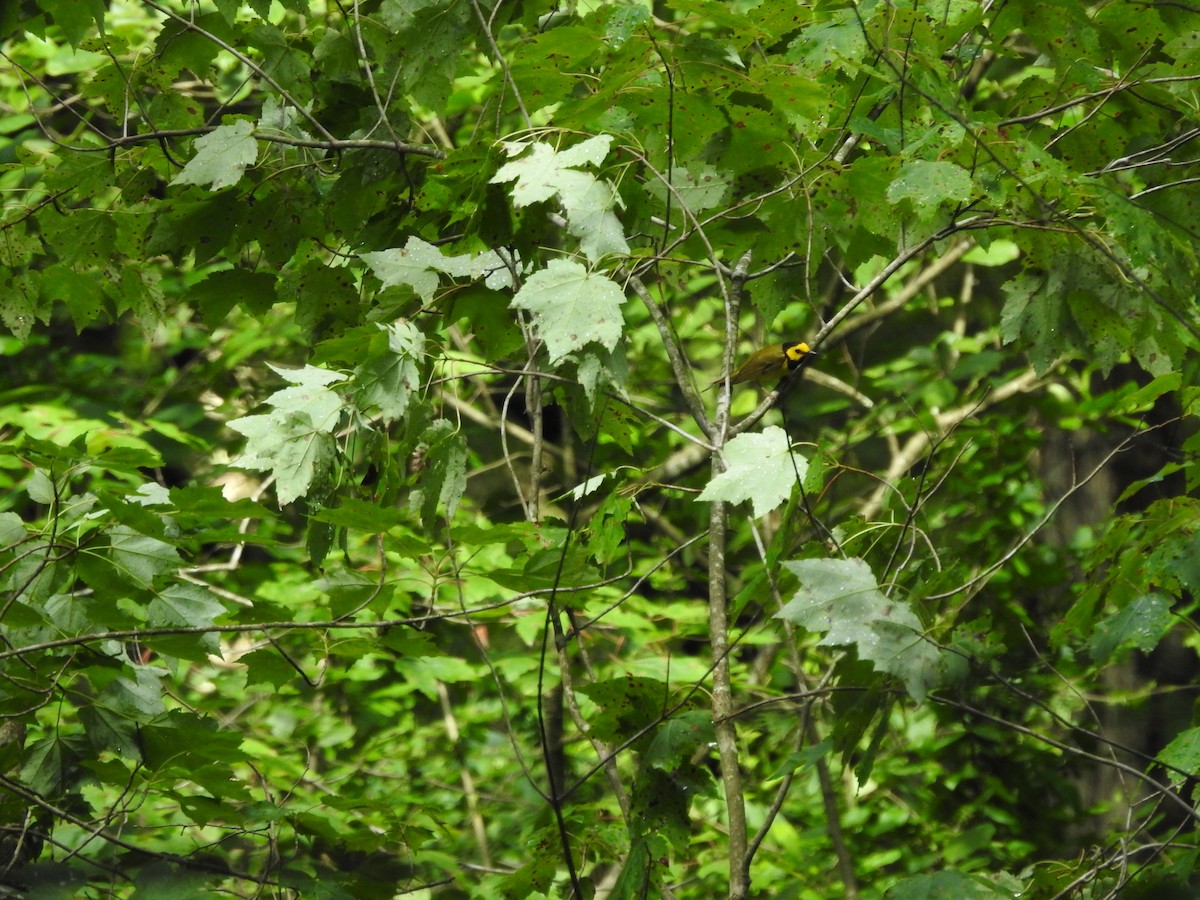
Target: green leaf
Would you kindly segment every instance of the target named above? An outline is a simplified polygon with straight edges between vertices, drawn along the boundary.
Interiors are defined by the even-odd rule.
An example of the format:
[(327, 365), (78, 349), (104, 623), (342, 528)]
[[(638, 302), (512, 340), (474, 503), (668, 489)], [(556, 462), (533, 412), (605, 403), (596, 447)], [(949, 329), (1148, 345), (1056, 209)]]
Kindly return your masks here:
[(226, 499), (220, 487), (202, 485), (195, 485), (187, 487), (173, 488), (168, 492), (175, 511), (174, 517), (188, 524), (196, 524), (213, 520), (247, 518), (264, 518), (270, 515), (269, 509), (254, 501), (245, 498), (234, 501)]
[(46, 233), (46, 241), (58, 256), (60, 261), (77, 271), (101, 264), (112, 252), (117, 225), (112, 216), (100, 210), (80, 209), (67, 216), (60, 216), (56, 222), (59, 226)]
[(1193, 777), (1200, 774), (1200, 728), (1191, 728), (1180, 733), (1161, 751), (1157, 754), (1157, 758), (1165, 764), (1180, 770)]
[(40, 302), (38, 296), (38, 283), (25, 273), (10, 281), (8, 273), (0, 271), (0, 320), (18, 340), (23, 342), (28, 339), (38, 318), (45, 324), (49, 322), (49, 308)]
[(576, 688), (600, 707), (601, 712), (591, 720), (592, 732), (602, 740), (617, 742), (624, 741), (653, 723), (669, 705), (669, 693), (666, 685), (657, 679), (639, 676), (624, 676), (580, 686)]
[(620, 49), (632, 36), (636, 32), (651, 22), (651, 17), (649, 8), (636, 4), (617, 6), (605, 27), (605, 38), (616, 49)]
[(225, 612), (224, 606), (208, 591), (198, 585), (188, 584), (176, 584), (158, 593), (147, 607), (147, 624), (150, 628), (176, 626), (207, 627), (213, 625), (216, 618)]
[(34, 470), (25, 484), (25, 489), (30, 499), (39, 504), (50, 505), (54, 503), (57, 497), (57, 492), (54, 484), (47, 474), (40, 468)]
[[(603, 498), (599, 507), (591, 517), (587, 527), (587, 543), (588, 551), (597, 562), (603, 565), (618, 561), (626, 554), (626, 523), (633, 506), (633, 498), (614, 491)], [(580, 499), (582, 493), (576, 488), (576, 500)]]
[(361, 318), (360, 299), (351, 270), (344, 266), (329, 266), (322, 261), (313, 259), (290, 271), (277, 283), (277, 292), (280, 300), (294, 300), (296, 305), (296, 322), (306, 333), (315, 337), (323, 337), (360, 324)]
[(189, 301), (197, 306), (206, 324), (213, 327), (221, 323), (232, 309), (240, 303), (247, 310), (261, 313), (275, 303), (276, 276), (268, 272), (254, 272), (235, 268), (210, 273), (205, 279), (191, 286), (188, 293)]
[(1050, 368), (1068, 349), (1063, 339), (1065, 329), (1063, 304), (1054, 293), (1046, 278), (1033, 272), (1026, 272), (1003, 285), (1006, 298), (1000, 321), (1000, 330), (1005, 343), (1017, 343), (1029, 356), (1038, 374), (1045, 374)]
[(528, 860), (518, 869), (505, 877), (499, 885), (499, 896), (507, 900), (523, 900), (548, 889), (552, 885), (559, 863), (554, 853), (550, 837), (546, 836), (537, 843), (527, 847), (525, 856)]
[(761, 517), (776, 508), (787, 500), (798, 480), (802, 480), (807, 470), (807, 460), (799, 454), (791, 452), (787, 432), (776, 426), (769, 426), (760, 433), (747, 433), (739, 435), (728, 442), (725, 447), (726, 471), (714, 477), (697, 499), (701, 501), (739, 503), (749, 499), (752, 503), (755, 517)]
[(246, 199), (233, 190), (198, 200), (192, 199), (196, 192), (189, 192), (178, 198), (173, 198), (159, 205), (153, 229), (147, 245), (147, 253), (167, 253), (178, 259), (193, 257), (197, 265), (221, 254), (243, 227), (247, 211)]
[(136, 891), (131, 896), (136, 900), (149, 900), (156, 897), (170, 897), (174, 900), (206, 900), (213, 896), (218, 875), (187, 869), (166, 861), (154, 861), (138, 871), (134, 884)]
[(175, 572), (181, 563), (178, 553), (171, 544), (139, 533), (123, 525), (116, 525), (109, 530), (109, 559), (113, 567), (128, 581), (145, 590), (151, 589), (166, 576)]
[(248, 438), (246, 449), (234, 464), (242, 468), (270, 470), (277, 480), (276, 491), (280, 504), (285, 505), (308, 494), (314, 483), (325, 476), (331, 469), (336, 456), (336, 445), (331, 433), (337, 428), (344, 406), (342, 398), (325, 386), (345, 379), (345, 375), (309, 365), (298, 371), (270, 367), (296, 386), (277, 391), (265, 401), (276, 409), (271, 414), (248, 416), (230, 421), (228, 425)]
[(904, 164), (889, 186), (887, 196), (894, 205), (904, 200), (911, 201), (920, 219), (930, 221), (940, 206), (967, 203), (971, 199), (973, 188), (970, 176), (965, 170), (953, 163), (917, 160)]
[(330, 472), (337, 457), (336, 444), (328, 429), (332, 427), (327, 420), (323, 427), (314, 423), (308, 414), (300, 412), (276, 412), (271, 414), (245, 417), (229, 422), (229, 426), (247, 437), (246, 451), (233, 463), (238, 467), (270, 471), (276, 480), (276, 494), (281, 506), (308, 495), (315, 482), (319, 485)]
[(1025, 886), (1019, 879), (1007, 874), (989, 876), (976, 873), (969, 874), (950, 870), (945, 870), (932, 873), (913, 876), (904, 879), (889, 888), (885, 895), (888, 900), (983, 900), (987, 898), (1011, 898), (1022, 894)]
[(433, 638), (427, 633), (417, 631), (411, 628), (398, 627), (385, 630), (381, 637), (383, 645), (401, 656), (422, 657), (442, 656), (446, 653), (435, 644)]
[[(191, 17), (189, 21), (170, 19), (165, 22), (156, 42), (157, 51), (168, 71), (190, 70), (198, 74), (207, 73), (212, 62), (220, 51), (220, 46), (206, 35), (211, 35), (225, 42), (236, 39), (228, 23), (214, 13), (209, 12)], [(193, 24), (203, 31), (190, 29), (188, 24)]]
[(403, 93), (411, 94), (419, 103), (431, 108), (440, 108), (450, 93), (464, 47), (473, 47), (478, 23), (470, 4), (446, 3), (435, 0), (385, 0), (380, 7), (380, 18), (387, 30), (388, 38), (396, 42), (398, 54), (396, 62)]
[(161, 672), (145, 667), (138, 667), (132, 679), (126, 676), (117, 677), (105, 687), (100, 697), (106, 706), (117, 713), (143, 723), (150, 721), (164, 711), (163, 694), (161, 679)]
[(109, 306), (100, 282), (90, 273), (77, 272), (65, 265), (55, 264), (43, 271), (39, 287), (42, 298), (48, 305), (57, 302), (64, 304), (76, 329), (80, 330), (96, 321), (105, 319), (109, 312)]
[(825, 646), (854, 645), (860, 659), (872, 663), (877, 670), (900, 677), (911, 698), (920, 702), (936, 680), (940, 655), (935, 645), (926, 639), (921, 622), (906, 603), (889, 598), (880, 591), (870, 567), (861, 559), (812, 559), (785, 562), (784, 566), (800, 580), (801, 586), (792, 599), (776, 616), (824, 636), (819, 643)]
[(424, 357), (425, 336), (419, 329), (402, 319), (387, 326), (376, 325), (387, 333), (387, 351), (371, 355), (355, 369), (354, 376), (357, 384), (356, 405), (363, 410), (376, 409), (386, 425), (402, 418), (407, 410), (410, 398), (420, 385), (420, 375), (418, 364)]
[(257, 161), (258, 146), (254, 135), (254, 123), (240, 119), (228, 124), (219, 126), (210, 133), (195, 139), (196, 154), (172, 181), (171, 185), (207, 185), (213, 192), (236, 184), (242, 177), (246, 169)]
[(84, 750), (82, 735), (72, 735), (65, 737), (55, 736), (36, 741), (29, 746), (20, 775), (22, 781), (43, 797), (58, 798), (77, 773), (80, 755)]
[(24, 522), (18, 514), (11, 512), (1, 512), (0, 517), (0, 550), (7, 550), (24, 540), (27, 534)]
[(268, 684), (277, 689), (293, 683), (300, 679), (300, 674), (293, 665), (289, 663), (273, 648), (264, 648), (247, 654), (239, 658), (238, 662), (247, 667), (247, 684)]
[(693, 163), (687, 167), (674, 167), (669, 174), (671, 191), (662, 181), (654, 180), (647, 182), (646, 191), (664, 203), (669, 202), (674, 209), (681, 204), (693, 212), (699, 212), (719, 206), (732, 185), (732, 173), (722, 171), (708, 164)]
[(125, 716), (97, 702), (81, 709), (79, 715), (87, 736), (93, 748), (99, 751), (109, 751), (131, 759), (141, 759), (141, 752), (138, 730), (138, 724)]
[(556, 363), (590, 342), (597, 342), (610, 351), (615, 348), (621, 335), (623, 320), (620, 308), (625, 299), (619, 287), (605, 276), (588, 273), (579, 263), (553, 258), (546, 268), (530, 276), (512, 301), (512, 307), (531, 312), (539, 334), (545, 340), (551, 362)]
[(520, 156), (529, 150), (529, 155), (500, 167), (491, 183), (515, 182), (511, 190), (512, 201), (517, 208), (557, 197), (566, 213), (568, 230), (581, 240), (581, 250), (589, 260), (596, 261), (607, 254), (629, 255), (630, 250), (620, 222), (611, 210), (621, 202), (612, 184), (578, 168), (589, 164), (598, 166), (607, 154), (612, 141), (611, 135), (598, 135), (559, 153), (546, 143), (506, 142), (503, 147), (510, 157)]
[(652, 896), (652, 891), (662, 885), (662, 876), (648, 841), (644, 836), (635, 836), (630, 842), (629, 850), (610, 895), (610, 900), (636, 900)]
[(1117, 362), (1129, 351), (1131, 344), (1131, 334), (1125, 317), (1109, 307), (1104, 298), (1085, 293), (1072, 293), (1067, 295), (1067, 306), (1093, 351), (1093, 359), (1103, 375), (1107, 376)]
[(446, 256), (434, 245), (414, 236), (410, 236), (404, 248), (359, 254), (385, 286), (408, 285), (426, 302), (432, 301), (440, 282), (439, 273), (455, 278), (482, 279), (487, 286), (497, 290), (513, 286), (511, 271), (498, 254), (493, 251), (472, 255)]
[(686, 853), (689, 833), (688, 809), (691, 792), (669, 774), (654, 768), (644, 766), (639, 769), (633, 788), (630, 831), (637, 837), (647, 841), (656, 859), (652, 861), (653, 872), (647, 873), (651, 884), (658, 883), (663, 874), (663, 851), (669, 848), (681, 855)]
[(41, 0), (41, 6), (52, 15), (56, 24), (62, 29), (64, 35), (72, 46), (78, 46), (82, 40), (94, 26), (103, 30), (105, 15), (105, 5), (102, 0)]
[(653, 738), (643, 754), (644, 764), (669, 772), (674, 771), (689, 761), (701, 747), (708, 746), (715, 740), (711, 712), (692, 710), (676, 714), (655, 728)]
[[(243, 739), (234, 731), (218, 727), (215, 721), (197, 714), (180, 710), (172, 710), (154, 717), (152, 722), (142, 728), (147, 761), (157, 768), (169, 767), (173, 763), (178, 763), (191, 779), (199, 775), (216, 796), (243, 794), (243, 790), (229, 777), (230, 766), (248, 760), (248, 754), (242, 747)], [(204, 769), (211, 769), (213, 777), (209, 778)]]
[(1120, 646), (1127, 645), (1145, 653), (1152, 651), (1177, 621), (1171, 612), (1172, 603), (1170, 599), (1159, 594), (1148, 594), (1137, 598), (1115, 615), (1096, 622), (1094, 631), (1088, 642), (1088, 649), (1094, 659), (1101, 664), (1107, 664)]
[(466, 487), (466, 472), (467, 450), (464, 436), (447, 420), (438, 420), (422, 433), (417, 452), (422, 455), (423, 469), (419, 487), (412, 493), (412, 505), (420, 510), (422, 522), (428, 527), (434, 526), (437, 521), (437, 509), (440, 503), (447, 519), (451, 519)]
[(384, 507), (347, 496), (338, 507), (327, 507), (320, 510), (312, 516), (315, 520), (350, 529), (371, 533), (382, 533), (410, 521), (410, 517), (399, 510)]

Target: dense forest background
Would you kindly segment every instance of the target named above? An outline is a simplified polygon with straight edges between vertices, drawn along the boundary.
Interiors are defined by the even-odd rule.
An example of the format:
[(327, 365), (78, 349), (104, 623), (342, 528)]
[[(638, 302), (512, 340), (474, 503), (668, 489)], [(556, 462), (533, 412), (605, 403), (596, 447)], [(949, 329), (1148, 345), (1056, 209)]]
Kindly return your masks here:
[[(592, 0), (19, 0), (0, 10), (0, 894), (35, 897), (260, 897), (1087, 898), (1196, 896), (1200, 549), (1198, 390), (1200, 335), (1200, 8), (1177, 2), (671, 0), (651, 3)], [(757, 349), (802, 341), (817, 353), (785, 378), (733, 384), (729, 374)]]

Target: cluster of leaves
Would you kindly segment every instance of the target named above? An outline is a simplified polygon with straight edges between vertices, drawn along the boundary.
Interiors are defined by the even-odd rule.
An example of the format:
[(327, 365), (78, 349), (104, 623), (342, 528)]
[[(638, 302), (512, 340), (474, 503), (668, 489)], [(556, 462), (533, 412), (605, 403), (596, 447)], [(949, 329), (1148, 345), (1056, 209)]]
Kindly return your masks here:
[[(43, 891), (388, 897), (403, 889), (462, 895), (748, 896), (768, 888), (783, 896), (1065, 896), (1191, 888), (1198, 807), (1181, 787), (1200, 767), (1189, 696), (1159, 686), (1195, 682), (1194, 596), (1200, 589), (1197, 252), (1193, 110), (1200, 73), (1196, 14), (1182, 5), (670, 0), (662, 4), (371, 0), (24, 2), (0, 12), (6, 71), (0, 73), (0, 313), (3, 366), (0, 531), (0, 881)], [(818, 364), (777, 388), (698, 391), (753, 347), (801, 337), (821, 351)]]

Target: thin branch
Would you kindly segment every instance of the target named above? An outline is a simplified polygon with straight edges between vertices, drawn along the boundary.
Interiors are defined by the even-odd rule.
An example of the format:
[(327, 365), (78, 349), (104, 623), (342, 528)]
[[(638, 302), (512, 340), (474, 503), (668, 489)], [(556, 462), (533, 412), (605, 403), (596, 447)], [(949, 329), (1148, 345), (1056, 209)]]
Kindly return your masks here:
[(965, 712), (1043, 743), (1064, 753), (1116, 769), (1145, 784), (1176, 807), (1191, 821), (1200, 824), (1200, 812), (1167, 785), (1161, 783), (1151, 776), (1133, 766), (1070, 745), (1028, 727), (992, 714), (965, 702), (935, 693), (928, 696), (930, 701)]
[(943, 432), (953, 428), (971, 416), (1005, 401), (1015, 395), (1026, 392), (1034, 387), (1041, 379), (1036, 372), (1029, 370), (997, 388), (981, 400), (972, 402), (938, 414), (935, 418), (935, 434), (923, 431), (913, 435), (905, 444), (899, 453), (892, 458), (887, 470), (881, 477), (881, 484), (861, 507), (860, 514), (866, 519), (871, 519), (879, 512), (885, 494), (897, 480), (923, 457), (930, 444)]
[(711, 443), (714, 437), (713, 426), (707, 415), (702, 401), (695, 387), (691, 366), (675, 339), (664, 313), (639, 276), (634, 275), (629, 278), (629, 284), (640, 299), (657, 327), (678, 385), (683, 394), (685, 402), (697, 424)]
[(329, 141), (335, 140), (333, 136), (313, 114), (291, 96), (289, 92), (261, 67), (245, 54), (194, 22), (162, 6), (153, 0), (142, 0), (145, 4), (186, 29), (195, 32), (232, 55), (266, 82), (322, 135)]
[[(953, 224), (928, 237), (898, 254), (830, 318), (809, 344), (815, 349), (819, 349), (832, 332), (863, 302), (881, 288), (892, 275), (905, 264), (938, 242), (980, 222), (989, 220), (985, 215)], [(768, 393), (759, 406), (730, 429), (730, 436), (738, 435), (754, 427), (779, 400), (785, 390), (789, 389), (804, 372), (802, 367), (774, 390)]]
[[(392, 139), (393, 144), (400, 144), (399, 138), (388, 117), (386, 105), (377, 88), (371, 63), (362, 34), (359, 0), (353, 0), (353, 23), (352, 28), (356, 44), (373, 100), (379, 113), (379, 120), (386, 128)], [(374, 125), (370, 131), (376, 130)]]
[(403, 626), (418, 628), (426, 627), (430, 621), (450, 621), (502, 608), (524, 599), (548, 596), (554, 593), (591, 593), (620, 579), (605, 579), (587, 585), (537, 589), (498, 601), (458, 611), (448, 611), (414, 617), (350, 622), (338, 619), (309, 622), (279, 621), (243, 624), (149, 627), (98, 632), (49, 640), (14, 648), (0, 652), (0, 661), (66, 647), (84, 646), (109, 641), (120, 642), (165, 636), (217, 634), (240, 634), (270, 631), (381, 629)]
[(1153, 186), (1129, 195), (1130, 200), (1138, 199), (1159, 191), (1188, 184), (1200, 183), (1200, 177), (1192, 177)]
[[(880, 59), (907, 87), (940, 112), (962, 127), (974, 140), (974, 146), (1011, 179), (1043, 212), (1049, 221), (1059, 223), (1081, 242), (1114, 267), (1126, 281), (1138, 286), (1152, 302), (1174, 319), (1194, 338), (1200, 339), (1200, 329), (1187, 314), (1171, 305), (1161, 293), (1126, 260), (1122, 259), (1099, 238), (1075, 221), (1076, 214), (1064, 214), (1056, 203), (1037, 191), (1029, 181), (1011, 167), (990, 144), (982, 139), (961, 112), (948, 106), (937, 97), (910, 80), (886, 55), (881, 54)], [(852, 7), (859, 22), (860, 32), (868, 47), (875, 49), (871, 33), (857, 8)]]
[(486, 829), (479, 807), (479, 795), (463, 749), (460, 732), (447, 687), (439, 678), (436, 682), (437, 694), (447, 736), (458, 757), (458, 767), (463, 790), (467, 805), (467, 815), (479, 849), (481, 865), (491, 867), (492, 863)]
[[(951, 245), (944, 253), (924, 267), (906, 284), (892, 296), (862, 313), (848, 320), (835, 336), (830, 338), (842, 343), (851, 335), (889, 316), (903, 307), (926, 287), (957, 263), (977, 244), (974, 238), (966, 238)], [(812, 377), (814, 373), (810, 371), (806, 377)]]
[(1173, 423), (1174, 419), (1138, 431), (1124, 439), (1111, 451), (1089, 472), (1056, 500), (1037, 523), (1013, 543), (1010, 549), (984, 570), (957, 587), (945, 592), (929, 595), (925, 600), (930, 601), (945, 599), (967, 591), (974, 595), (1001, 568), (1010, 560), (1038, 533), (1050, 522), (1064, 503), (1103, 470), (1113, 458), (1130, 447), (1133, 441), (1153, 431)]
[(573, 684), (569, 658), (566, 651), (567, 643), (564, 639), (555, 643), (557, 652), (563, 697), (572, 720), (578, 730), (590, 743), (604, 771), (626, 823), (630, 822), (631, 806), (629, 797), (616, 766), (616, 757), (611, 748), (593, 735), (590, 727), (580, 708)]
[[(251, 133), (254, 138), (267, 142), (301, 148), (326, 150), (335, 153), (358, 149), (377, 149), (441, 159), (446, 158), (446, 153), (434, 147), (372, 139), (338, 139), (331, 136), (324, 140), (298, 137), (256, 130)], [(103, 147), (69, 147), (78, 152), (100, 152), (107, 153), (119, 148), (140, 143), (161, 141), (167, 139), (208, 134), (216, 130), (218, 126), (203, 126), (189, 129), (171, 129), (104, 139), (108, 142)]]
[(0, 785), (3, 789), (50, 814), (60, 821), (72, 824), (104, 840), (109, 844), (134, 853), (139, 858), (147, 856), (172, 862), (186, 869), (211, 872), (259, 884), (278, 886), (277, 882), (266, 880), (262, 877), (239, 871), (220, 863), (215, 863), (202, 859), (194, 859), (176, 854), (151, 851), (105, 831), (95, 829), (92, 824), (68, 811), (49, 802), (36, 792), (0, 772)]
[[(531, 116), (525, 105), (519, 89), (512, 75), (506, 59), (500, 50), (492, 33), (490, 21), (485, 18), (477, 0), (470, 0), (471, 6), (475, 13), (495, 61), (500, 67), (506, 84), (513, 93), (514, 98), (528, 129), (533, 127)], [(499, 9), (499, 2), (495, 7)]]
[[(733, 710), (729, 661), (728, 620), (725, 561), (727, 512), (725, 502), (713, 502), (710, 509), (708, 575), (709, 638), (714, 659), (711, 703), (727, 817), (728, 832), (729, 900), (745, 900), (749, 895), (749, 852), (744, 789), (740, 767), (735, 722), (731, 716)], [(723, 468), (719, 459), (713, 459), (713, 475), (719, 475)]]

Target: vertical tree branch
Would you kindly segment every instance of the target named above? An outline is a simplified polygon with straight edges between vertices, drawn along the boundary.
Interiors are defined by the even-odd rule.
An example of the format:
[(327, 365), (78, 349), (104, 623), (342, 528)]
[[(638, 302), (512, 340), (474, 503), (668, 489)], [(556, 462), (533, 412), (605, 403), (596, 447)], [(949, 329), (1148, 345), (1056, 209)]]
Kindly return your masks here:
[(486, 867), (490, 867), (492, 863), (485, 825), (479, 808), (479, 795), (469, 768), (469, 762), (461, 740), (461, 735), (448, 690), (444, 682), (437, 680), (436, 687), (447, 734), (459, 758), (459, 773), (467, 806), (468, 816), (474, 836), (480, 852), (480, 863)]
[[(726, 508), (724, 503), (714, 502), (710, 510), (709, 579), (709, 620), (710, 640), (714, 657), (712, 707), (722, 784), (724, 788), (729, 831), (728, 852), (730, 871), (729, 896), (732, 900), (747, 898), (749, 889), (746, 815), (735, 728), (730, 681), (727, 602), (725, 584)], [(719, 459), (714, 459), (713, 475), (721, 474), (722, 468)]]
[[(595, 751), (619, 805), (624, 818), (628, 823), (630, 812), (629, 794), (625, 789), (616, 766), (616, 755), (608, 745), (593, 736), (589, 725), (578, 705), (578, 701), (574, 691), (570, 669), (570, 661), (566, 652), (567, 642), (556, 619), (555, 635), (561, 679), (561, 690), (563, 691), (566, 707), (576, 728), (585, 736)], [(562, 785), (567, 784), (564, 778)]]
[[(726, 541), (727, 509), (723, 501), (711, 504), (709, 523), (709, 635), (714, 659), (712, 707), (722, 782), (725, 792), (729, 834), (728, 853), (730, 870), (729, 893), (730, 900), (743, 900), (749, 893), (749, 856), (745, 806), (734, 722), (729, 661), (728, 619), (726, 585)], [(718, 450), (712, 460), (712, 472), (714, 477), (725, 471), (721, 453), (728, 431), (730, 388), (728, 378), (736, 345), (738, 310), (752, 255), (748, 250), (738, 262), (725, 297), (726, 345), (722, 368), (724, 384), (720, 386), (712, 439)]]

